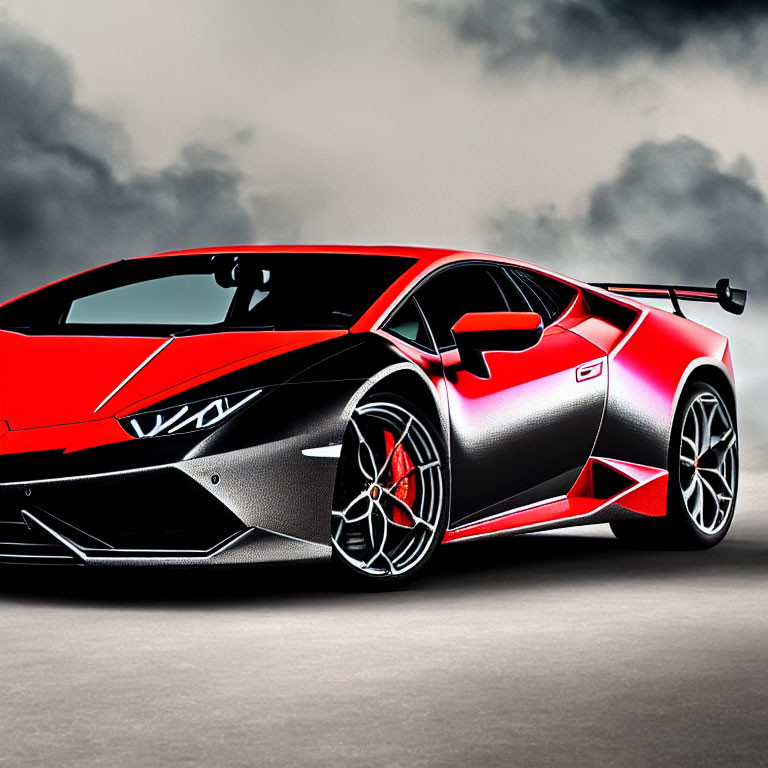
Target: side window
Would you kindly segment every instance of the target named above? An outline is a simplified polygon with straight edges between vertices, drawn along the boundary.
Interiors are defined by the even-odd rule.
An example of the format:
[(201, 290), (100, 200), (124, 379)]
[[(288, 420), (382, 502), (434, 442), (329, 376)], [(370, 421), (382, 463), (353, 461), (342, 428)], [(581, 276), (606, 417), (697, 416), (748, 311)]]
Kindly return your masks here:
[(455, 346), (451, 328), (461, 316), (469, 312), (488, 312), (507, 311), (509, 307), (496, 281), (491, 276), (487, 267), (476, 265), (467, 265), (448, 268), (432, 278), (421, 288), (417, 291), (416, 298), (426, 317), (440, 350), (450, 349)]
[(545, 326), (550, 324), (562, 314), (576, 295), (576, 290), (558, 280), (521, 268), (508, 268), (507, 273), (522, 292), (530, 304), (533, 311), (538, 312), (542, 317)]
[(533, 309), (529, 300), (518, 285), (503, 267), (493, 267), (492, 273), (495, 280), (504, 294), (509, 310), (515, 312), (524, 312), (539, 311)]
[(410, 298), (399, 308), (386, 324), (385, 329), (391, 334), (427, 351), (434, 352), (432, 342), (422, 316), (413, 298)]

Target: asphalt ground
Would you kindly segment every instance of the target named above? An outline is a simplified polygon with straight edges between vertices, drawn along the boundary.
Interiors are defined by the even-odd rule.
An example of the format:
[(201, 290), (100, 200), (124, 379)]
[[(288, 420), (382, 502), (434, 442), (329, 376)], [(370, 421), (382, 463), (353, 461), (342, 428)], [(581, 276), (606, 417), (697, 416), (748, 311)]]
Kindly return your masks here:
[(725, 543), (708, 552), (650, 552), (623, 549), (604, 526), (456, 544), (442, 549), (433, 571), (402, 592), (371, 594), (342, 591), (320, 567), (227, 571), (115, 571), (9, 568), (0, 569), (0, 766), (433, 766), (763, 766), (768, 758), (768, 475), (742, 474), (737, 517)]

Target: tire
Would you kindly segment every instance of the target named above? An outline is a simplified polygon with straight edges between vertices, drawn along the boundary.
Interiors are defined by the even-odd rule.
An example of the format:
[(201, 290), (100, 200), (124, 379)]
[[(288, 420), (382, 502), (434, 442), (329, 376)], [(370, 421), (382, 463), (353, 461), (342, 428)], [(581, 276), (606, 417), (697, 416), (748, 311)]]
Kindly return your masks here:
[(355, 409), (344, 436), (334, 496), (331, 525), (334, 568), (344, 581), (369, 588), (391, 588), (409, 581), (425, 569), (443, 538), (447, 524), (448, 510), (446, 451), (443, 439), (424, 413), (406, 399), (391, 393), (370, 396)]
[(738, 481), (738, 442), (734, 418), (721, 394), (709, 384), (696, 381), (683, 395), (674, 419), (668, 455), (668, 469), (669, 475), (666, 518), (613, 522), (610, 527), (617, 538), (632, 545), (658, 548), (703, 549), (711, 548), (723, 540), (733, 519)]

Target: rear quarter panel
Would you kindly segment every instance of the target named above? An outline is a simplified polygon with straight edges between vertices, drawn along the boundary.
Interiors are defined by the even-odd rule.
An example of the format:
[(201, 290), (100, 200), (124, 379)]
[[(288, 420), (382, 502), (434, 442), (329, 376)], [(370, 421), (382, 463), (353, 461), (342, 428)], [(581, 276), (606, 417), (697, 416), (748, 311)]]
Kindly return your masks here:
[(644, 308), (643, 313), (621, 342), (609, 355), (609, 390), (602, 427), (593, 454), (662, 468), (666, 468), (670, 434), (678, 401), (686, 383), (703, 366), (718, 369), (733, 387), (733, 375), (727, 338), (685, 318), (654, 308)]

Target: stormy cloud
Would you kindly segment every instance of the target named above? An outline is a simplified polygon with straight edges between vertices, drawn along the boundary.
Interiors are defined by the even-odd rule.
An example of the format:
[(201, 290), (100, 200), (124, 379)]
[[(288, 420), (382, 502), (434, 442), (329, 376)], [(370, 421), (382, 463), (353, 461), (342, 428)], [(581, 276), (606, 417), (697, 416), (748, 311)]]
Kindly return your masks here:
[[(727, 2), (707, 0), (555, 0), (424, 0), (412, 2), (411, 8), (429, 18), (447, 24), (458, 42), (479, 48), (492, 69), (528, 64), (545, 57), (568, 67), (577, 66), (607, 68), (634, 57), (650, 57), (663, 60), (679, 55), (688, 44), (694, 42), (730, 61), (743, 61), (766, 37), (761, 26), (768, 16), (768, 5), (760, 0), (734, 0)], [(759, 61), (753, 60), (750, 65), (762, 68)]]
[(76, 103), (73, 74), (65, 56), (7, 22), (0, 22), (0, 255), (0, 299), (71, 272), (105, 261), (166, 249), (242, 242), (254, 239), (254, 217), (242, 200), (242, 179), (226, 152), (200, 144), (186, 146), (175, 163), (152, 173), (139, 169), (131, 158), (130, 143), (121, 128)]
[(579, 274), (583, 279), (632, 279), (648, 282), (674, 280), (708, 284), (725, 274), (736, 283), (763, 291), (768, 287), (768, 204), (748, 159), (742, 156), (729, 165), (716, 151), (687, 136), (664, 142), (644, 142), (630, 150), (614, 178), (594, 186), (582, 210), (566, 214), (549, 205), (530, 212), (508, 210), (491, 217), (486, 227), (494, 249)]

